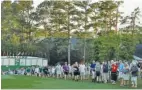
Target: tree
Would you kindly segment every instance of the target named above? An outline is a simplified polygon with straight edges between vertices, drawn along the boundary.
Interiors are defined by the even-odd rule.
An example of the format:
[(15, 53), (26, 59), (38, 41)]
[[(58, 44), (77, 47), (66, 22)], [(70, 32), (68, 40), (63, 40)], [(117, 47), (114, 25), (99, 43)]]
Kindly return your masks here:
[[(141, 30), (142, 30), (138, 20), (140, 17), (140, 11), (137, 7), (130, 16), (125, 17), (122, 21), (123, 25), (128, 20), (128, 27), (124, 28), (116, 33), (112, 30), (118, 29), (117, 25), (119, 22), (122, 12), (118, 9), (123, 2), (119, 1), (102, 1), (94, 2), (90, 3), (90, 1), (74, 1), (70, 2), (66, 1), (43, 1), (35, 10), (32, 5), (32, 1), (19, 1), (19, 0), (12, 3), (9, 1), (3, 1), (2, 4), (2, 55), (11, 55), (15, 54), (16, 55), (20, 53), (25, 56), (34, 56), (39, 57), (46, 58), (50, 61), (49, 64), (54, 64), (58, 62), (63, 62), (68, 60), (68, 63), (74, 63), (75, 61), (79, 61), (83, 59), (83, 55), (85, 61), (88, 62), (92, 60), (97, 60), (101, 61), (103, 60), (120, 59), (124, 60), (126, 59), (131, 60), (134, 52), (136, 44), (142, 43)], [(130, 29), (132, 29), (133, 37), (129, 33)], [(76, 44), (71, 40), (76, 39)], [(125, 29), (127, 32), (120, 32)]]
[(75, 7), (73, 6), (73, 2), (71, 2), (65, 1), (64, 4), (65, 5), (61, 8), (66, 12), (64, 13), (66, 18), (66, 23), (64, 23), (63, 28), (63, 29), (67, 30), (68, 36), (68, 62), (69, 64), (71, 60), (70, 59), (70, 55), (71, 57), (70, 53), (71, 47), (70, 43), (71, 44), (70, 40), (71, 36), (71, 30), (72, 30), (75, 28), (73, 27), (74, 25), (71, 18), (72, 18), (75, 13)]
[(112, 30), (117, 27), (118, 22), (117, 24), (119, 18), (122, 13), (118, 11), (119, 6), (124, 2), (120, 1), (114, 1), (110, 0), (108, 1), (102, 1), (100, 2), (98, 7), (99, 11), (100, 21), (105, 29), (106, 32), (110, 30)]
[[(78, 16), (79, 18), (78, 18), (78, 21), (80, 19), (80, 16), (81, 16), (81, 21), (85, 23), (81, 25), (82, 28), (84, 28), (82, 29), (82, 32), (86, 33), (84, 34), (84, 54), (83, 55), (84, 60), (86, 59), (85, 57), (86, 57), (86, 35), (87, 35), (87, 31), (89, 30), (90, 27), (89, 27), (89, 20), (88, 19), (89, 19), (89, 15), (91, 13), (90, 2), (89, 1), (79, 1), (74, 3), (75, 5), (83, 10), (82, 11), (80, 10), (77, 11), (78, 12), (77, 15), (80, 15), (80, 16)], [(80, 26), (79, 23), (78, 24)], [(81, 15), (80, 14), (81, 14)], [(80, 28), (79, 29), (80, 29)]]
[[(132, 33), (132, 36), (136, 30), (136, 25), (138, 28), (140, 23), (139, 20), (141, 15), (140, 14), (140, 10), (138, 6), (137, 8), (135, 8), (133, 12), (132, 12), (130, 16), (126, 16), (122, 18), (121, 23), (122, 24), (127, 24), (127, 26), (123, 28), (126, 28), (128, 31)], [(132, 31), (130, 31), (130, 30), (131, 30)]]

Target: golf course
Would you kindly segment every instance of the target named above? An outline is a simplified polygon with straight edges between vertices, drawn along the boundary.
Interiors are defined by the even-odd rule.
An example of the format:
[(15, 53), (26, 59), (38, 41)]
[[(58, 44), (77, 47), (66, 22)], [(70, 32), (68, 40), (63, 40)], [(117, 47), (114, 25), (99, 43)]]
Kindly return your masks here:
[[(17, 75), (13, 76), (5, 75), (0, 77), (3, 79), (1, 79), (2, 85), (2, 89), (134, 89), (129, 86), (125, 86), (121, 87), (120, 86), (118, 82), (117, 83), (116, 85), (112, 85), (111, 83), (103, 84), (105, 83), (95, 83), (91, 82), (91, 80), (78, 81), (77, 83), (77, 81), (69, 80), (60, 79), (52, 78), (37, 77), (31, 76), (21, 76)], [(138, 82), (138, 88), (136, 89), (142, 89), (142, 79), (139, 79)]]

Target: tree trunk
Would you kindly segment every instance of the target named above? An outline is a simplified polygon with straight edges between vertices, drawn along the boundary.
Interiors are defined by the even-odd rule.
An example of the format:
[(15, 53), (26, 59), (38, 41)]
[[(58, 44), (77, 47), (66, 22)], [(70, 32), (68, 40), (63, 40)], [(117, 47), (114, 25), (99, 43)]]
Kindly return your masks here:
[(47, 37), (46, 33), (47, 29), (46, 30), (46, 25), (44, 25), (44, 31), (43, 32), (45, 36), (45, 39)]
[[(48, 65), (48, 63), (50, 62), (50, 46), (49, 47), (48, 57), (47, 58), (48, 58), (47, 65)], [(50, 44), (49, 44), (50, 45)]]
[(112, 24), (111, 17), (111, 10), (110, 12), (109, 23), (109, 30), (111, 31)]
[(28, 35), (29, 37), (28, 38), (30, 43), (31, 39), (31, 33), (30, 29)]
[(84, 44), (84, 58), (83, 56), (85, 62), (86, 58), (86, 39), (85, 37)]
[(134, 34), (135, 26), (135, 17), (133, 17), (132, 24), (133, 22), (132, 29), (132, 36)]
[(48, 45), (49, 43), (49, 48), (48, 59), (47, 66), (49, 61), (50, 63), (50, 57), (51, 51), (50, 53), (51, 49), (52, 38), (52, 34), (50, 30), (49, 33), (49, 41)]
[(70, 29), (69, 25), (70, 21), (69, 9), (69, 5), (68, 4), (68, 9), (67, 14), (68, 12), (68, 64), (72, 63), (71, 62), (70, 57), (70, 50), (71, 48), (70, 43), (71, 45), (70, 38)]
[(115, 29), (117, 33), (118, 29), (117, 31), (118, 28), (117, 26), (118, 24), (118, 12), (119, 12), (117, 7), (116, 18), (116, 24)]
[(85, 33), (84, 46), (84, 54), (83, 57), (85, 62), (86, 60), (84, 59), (86, 59), (85, 55), (86, 57), (86, 30), (87, 18), (87, 8), (88, 4), (85, 8)]
[(108, 28), (107, 17), (105, 17), (105, 34), (107, 34)]

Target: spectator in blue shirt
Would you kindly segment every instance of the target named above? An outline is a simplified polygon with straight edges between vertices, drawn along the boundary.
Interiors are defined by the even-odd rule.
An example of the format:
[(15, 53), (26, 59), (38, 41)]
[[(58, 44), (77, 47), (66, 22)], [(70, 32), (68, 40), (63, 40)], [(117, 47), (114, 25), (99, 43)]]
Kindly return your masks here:
[(93, 61), (90, 67), (91, 67), (91, 71), (94, 70), (95, 70), (95, 65), (96, 67), (95, 61)]
[(122, 83), (120, 83), (122, 87), (123, 83), (123, 76), (124, 64), (121, 60), (118, 68), (119, 74), (119, 79), (121, 79), (120, 82)]
[(92, 78), (92, 82), (95, 82), (95, 70), (96, 64), (94, 60), (91, 64), (90, 69), (91, 67), (90, 71), (91, 69)]

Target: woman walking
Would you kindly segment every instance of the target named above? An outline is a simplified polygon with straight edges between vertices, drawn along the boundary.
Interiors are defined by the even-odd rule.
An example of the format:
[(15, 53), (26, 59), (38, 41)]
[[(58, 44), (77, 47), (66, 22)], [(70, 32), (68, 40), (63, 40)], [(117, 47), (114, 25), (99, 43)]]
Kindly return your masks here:
[(128, 74), (130, 74), (129, 71), (129, 66), (126, 62), (124, 65), (123, 76), (123, 81), (124, 79), (123, 84), (124, 86), (128, 86), (129, 84), (130, 75)]
[(77, 62), (75, 62), (74, 66), (73, 64), (74, 74), (74, 80), (77, 81), (79, 80), (79, 76), (80, 74), (79, 70), (79, 66)]

